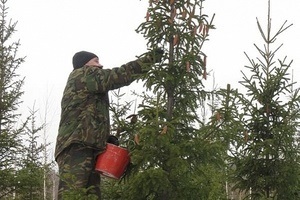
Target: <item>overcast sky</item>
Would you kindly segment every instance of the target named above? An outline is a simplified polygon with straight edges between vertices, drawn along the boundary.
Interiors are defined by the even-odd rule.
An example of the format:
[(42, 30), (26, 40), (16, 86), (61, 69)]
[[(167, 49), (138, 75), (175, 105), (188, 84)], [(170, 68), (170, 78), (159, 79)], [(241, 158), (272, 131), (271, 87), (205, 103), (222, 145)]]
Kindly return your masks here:
[[(60, 101), (67, 78), (72, 69), (71, 59), (74, 53), (81, 50), (91, 51), (98, 55), (102, 64), (107, 68), (117, 67), (133, 59), (147, 50), (145, 41), (142, 35), (136, 33), (135, 29), (144, 21), (148, 2), (147, 0), (116, 0), (112, 1), (94, 0), (8, 0), (8, 17), (17, 22), (17, 31), (14, 35), (15, 40), (20, 39), (21, 46), (18, 52), (19, 57), (26, 56), (26, 62), (21, 65), (19, 72), (22, 77), (26, 77), (23, 89), (25, 93), (22, 98), (23, 102), (21, 110), (25, 115), (35, 102), (35, 107), (41, 111), (38, 117), (43, 118), (47, 107), (47, 127), (48, 141), (52, 143), (51, 147), (54, 148), (60, 114)], [(210, 41), (206, 43), (203, 50), (208, 56), (208, 69), (214, 73), (215, 81), (219, 87), (224, 87), (228, 82), (234, 87), (239, 87), (238, 81), (242, 80), (241, 70), (246, 71), (244, 66), (249, 64), (243, 52), (247, 52), (252, 59), (259, 55), (254, 48), (254, 43), (261, 47), (263, 43), (257, 28), (256, 21), (256, 16), (266, 30), (268, 0), (205, 0), (204, 5), (204, 11), (211, 18), (214, 13), (216, 14), (214, 22), (217, 30), (210, 31)], [(299, 81), (300, 49), (300, 0), (271, 0), (272, 30), (273, 34), (287, 19), (287, 24), (293, 24), (293, 26), (283, 33), (275, 44), (274, 48), (284, 43), (276, 58), (281, 59), (288, 55), (288, 60), (293, 60), (294, 80)], [(128, 87), (124, 87), (122, 91), (129, 93), (138, 85), (135, 83)], [(208, 77), (207, 86), (212, 82), (212, 77)], [(130, 94), (126, 97), (130, 99)]]

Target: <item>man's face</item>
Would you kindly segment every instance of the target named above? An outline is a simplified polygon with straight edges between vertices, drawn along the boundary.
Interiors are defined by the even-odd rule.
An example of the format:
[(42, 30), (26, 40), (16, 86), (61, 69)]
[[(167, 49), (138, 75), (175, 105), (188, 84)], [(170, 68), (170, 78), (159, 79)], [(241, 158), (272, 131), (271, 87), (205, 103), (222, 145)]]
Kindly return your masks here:
[(93, 58), (84, 65), (93, 66), (97, 66), (98, 67), (103, 68), (103, 64), (102, 66), (99, 62), (99, 58), (95, 57), (96, 58)]

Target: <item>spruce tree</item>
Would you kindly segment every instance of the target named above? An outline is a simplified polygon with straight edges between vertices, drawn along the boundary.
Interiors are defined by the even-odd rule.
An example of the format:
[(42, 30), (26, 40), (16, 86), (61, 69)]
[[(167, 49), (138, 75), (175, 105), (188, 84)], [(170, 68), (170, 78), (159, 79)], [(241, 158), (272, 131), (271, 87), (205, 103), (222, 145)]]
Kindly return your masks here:
[[(37, 111), (34, 107), (30, 111), (29, 124), (31, 125), (25, 127), (25, 134), (23, 137), (24, 141), (23, 142), (24, 145), (22, 149), (22, 158), (19, 164), (20, 169), (17, 171), (18, 183), (16, 187), (16, 195), (18, 199), (28, 199), (35, 200), (43, 199), (44, 195), (44, 187), (44, 172), (49, 173), (50, 169), (50, 164), (44, 165), (42, 158), (42, 154), (46, 146), (39, 141), (40, 133), (44, 126), (38, 126), (37, 128), (36, 121), (36, 115)], [(49, 179), (48, 184), (49, 186)]]
[(244, 66), (250, 71), (250, 75), (242, 71), (243, 79), (240, 83), (247, 90), (247, 94), (241, 94), (236, 90), (229, 88), (220, 92), (224, 97), (221, 109), (220, 107), (221, 125), (218, 131), (227, 136), (230, 145), (228, 158), (230, 179), (233, 190), (244, 192), (246, 198), (257, 199), (299, 199), (300, 163), (300, 150), (296, 137), (299, 133), (300, 105), (300, 101), (299, 88), (295, 89), (292, 87), (295, 83), (291, 81), (290, 69), (292, 61), (287, 62), (287, 56), (282, 59), (275, 60), (276, 54), (282, 46), (281, 44), (274, 49), (275, 42), (279, 35), (291, 26), (285, 21), (278, 31), (273, 34), (271, 32), (270, 1), (269, 2), (267, 30), (264, 32), (258, 19), (257, 21), (258, 29), (264, 42), (263, 47), (255, 46), (259, 55), (256, 59), (252, 59), (245, 53), (250, 65)]
[[(125, 183), (116, 188), (110, 187), (110, 198), (115, 199), (213, 199), (224, 197), (224, 189), (225, 183), (222, 178), (223, 170), (222, 165), (222, 146), (210, 139), (204, 138), (207, 132), (198, 112), (209, 95), (209, 92), (205, 91), (203, 80), (206, 80), (208, 74), (206, 66), (207, 56), (202, 50), (203, 45), (208, 39), (210, 30), (214, 28), (212, 21), (203, 12), (203, 0), (195, 1), (185, 0), (181, 1), (177, 0), (164, 1), (160, 0), (151, 0), (146, 14), (146, 20), (137, 28), (137, 32), (143, 34), (147, 41), (149, 49), (163, 48), (165, 52), (163, 61), (151, 67), (150, 71), (143, 77), (146, 92), (138, 95), (138, 99), (142, 99), (138, 106), (138, 112), (131, 115), (133, 123), (125, 124), (122, 135), (128, 135), (135, 144), (131, 149), (131, 174)], [(137, 116), (139, 121), (134, 122)]]
[(16, 29), (15, 29), (17, 22), (7, 21), (7, 9), (6, 4), (7, 0), (0, 0), (0, 18), (0, 67), (0, 181), (0, 198), (12, 196), (14, 192), (16, 180), (15, 175), (15, 164), (18, 157), (17, 157), (21, 143), (20, 137), (24, 128), (22, 124), (20, 128), (17, 128), (17, 121), (21, 114), (16, 113), (17, 109), (21, 102), (20, 98), (23, 93), (21, 89), (25, 79), (19, 77), (17, 70), (24, 61), (24, 58), (17, 57), (17, 52), (20, 45), (19, 41), (15, 42), (12, 42), (12, 36)]

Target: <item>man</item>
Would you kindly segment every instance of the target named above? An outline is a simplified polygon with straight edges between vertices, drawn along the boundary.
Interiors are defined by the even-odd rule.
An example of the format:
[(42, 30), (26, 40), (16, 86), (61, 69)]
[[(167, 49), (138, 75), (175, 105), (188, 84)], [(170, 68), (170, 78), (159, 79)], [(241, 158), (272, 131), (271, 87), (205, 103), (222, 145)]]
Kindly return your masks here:
[(94, 169), (97, 155), (104, 151), (109, 137), (109, 104), (108, 91), (128, 85), (138, 78), (141, 74), (147, 72), (152, 64), (161, 61), (163, 51), (159, 49), (148, 53), (145, 56), (130, 62), (118, 68), (108, 69), (103, 69), (103, 67), (99, 62), (98, 56), (93, 53), (85, 51), (77, 52), (73, 57), (73, 70), (70, 74), (64, 91), (61, 103), (61, 118), (58, 133), (55, 152), (55, 159), (58, 163), (60, 176), (59, 189), (59, 199), (72, 199), (72, 195), (77, 195), (80, 193), (86, 195), (94, 195), (99, 199), (101, 198), (100, 185), (100, 176)]

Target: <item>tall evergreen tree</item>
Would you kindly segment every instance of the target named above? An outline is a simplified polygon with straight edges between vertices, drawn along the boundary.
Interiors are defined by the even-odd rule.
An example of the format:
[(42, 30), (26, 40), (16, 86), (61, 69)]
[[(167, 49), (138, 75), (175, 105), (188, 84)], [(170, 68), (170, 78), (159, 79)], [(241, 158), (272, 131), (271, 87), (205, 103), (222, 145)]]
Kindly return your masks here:
[(21, 89), (25, 79), (19, 77), (16, 70), (19, 68), (20, 64), (24, 62), (24, 58), (20, 58), (17, 56), (17, 52), (20, 45), (19, 41), (17, 42), (11, 42), (12, 35), (15, 31), (16, 24), (11, 21), (7, 21), (7, 9), (6, 4), (7, 0), (1, 0), (0, 3), (0, 44), (0, 181), (0, 198), (13, 195), (15, 183), (15, 164), (17, 157), (18, 149), (21, 144), (20, 137), (24, 126), (17, 128), (16, 123), (20, 115), (16, 113), (19, 105), (21, 103), (20, 98), (23, 93)]
[(249, 198), (254, 199), (299, 199), (300, 176), (300, 150), (295, 136), (299, 134), (300, 104), (300, 100), (299, 89), (293, 89), (294, 82), (291, 81), (289, 71), (291, 67), (292, 61), (287, 62), (286, 56), (283, 60), (274, 61), (275, 56), (282, 45), (274, 49), (272, 47), (279, 35), (284, 31), (291, 26), (284, 23), (274, 35), (271, 34), (270, 0), (269, 3), (267, 29), (265, 33), (257, 19), (258, 28), (264, 42), (264, 48), (255, 45), (260, 57), (255, 60), (250, 58), (246, 53), (250, 65), (245, 68), (250, 70), (251, 76), (243, 72), (243, 79), (240, 83), (247, 91), (246, 95), (240, 94), (237, 90), (233, 90), (229, 87), (221, 92), (226, 97), (223, 102), (223, 106), (220, 110), (222, 121), (219, 131), (228, 136), (230, 147), (229, 160), (233, 189), (239, 190), (247, 193)]
[[(126, 183), (115, 190), (111, 188), (112, 199), (214, 199), (224, 197), (224, 188), (225, 182), (222, 182), (222, 152), (226, 152), (220, 144), (204, 137), (208, 130), (204, 128), (204, 124), (198, 112), (209, 93), (205, 91), (203, 82), (207, 77), (206, 61), (207, 57), (202, 50), (204, 43), (208, 40), (209, 30), (213, 29), (212, 18), (209, 22), (207, 16), (203, 12), (203, 0), (190, 1), (186, 0), (181, 1), (177, 0), (163, 1), (151, 0), (146, 15), (146, 21), (137, 28), (137, 32), (142, 33), (147, 40), (149, 49), (161, 48), (165, 50), (164, 60), (160, 64), (153, 66), (144, 78), (145, 88), (149, 91), (139, 95), (139, 99), (143, 99), (138, 108), (138, 112), (131, 116), (129, 124), (125, 124), (121, 130), (130, 135), (136, 144), (131, 150), (132, 166), (131, 175)], [(136, 114), (139, 120), (135, 124)]]

